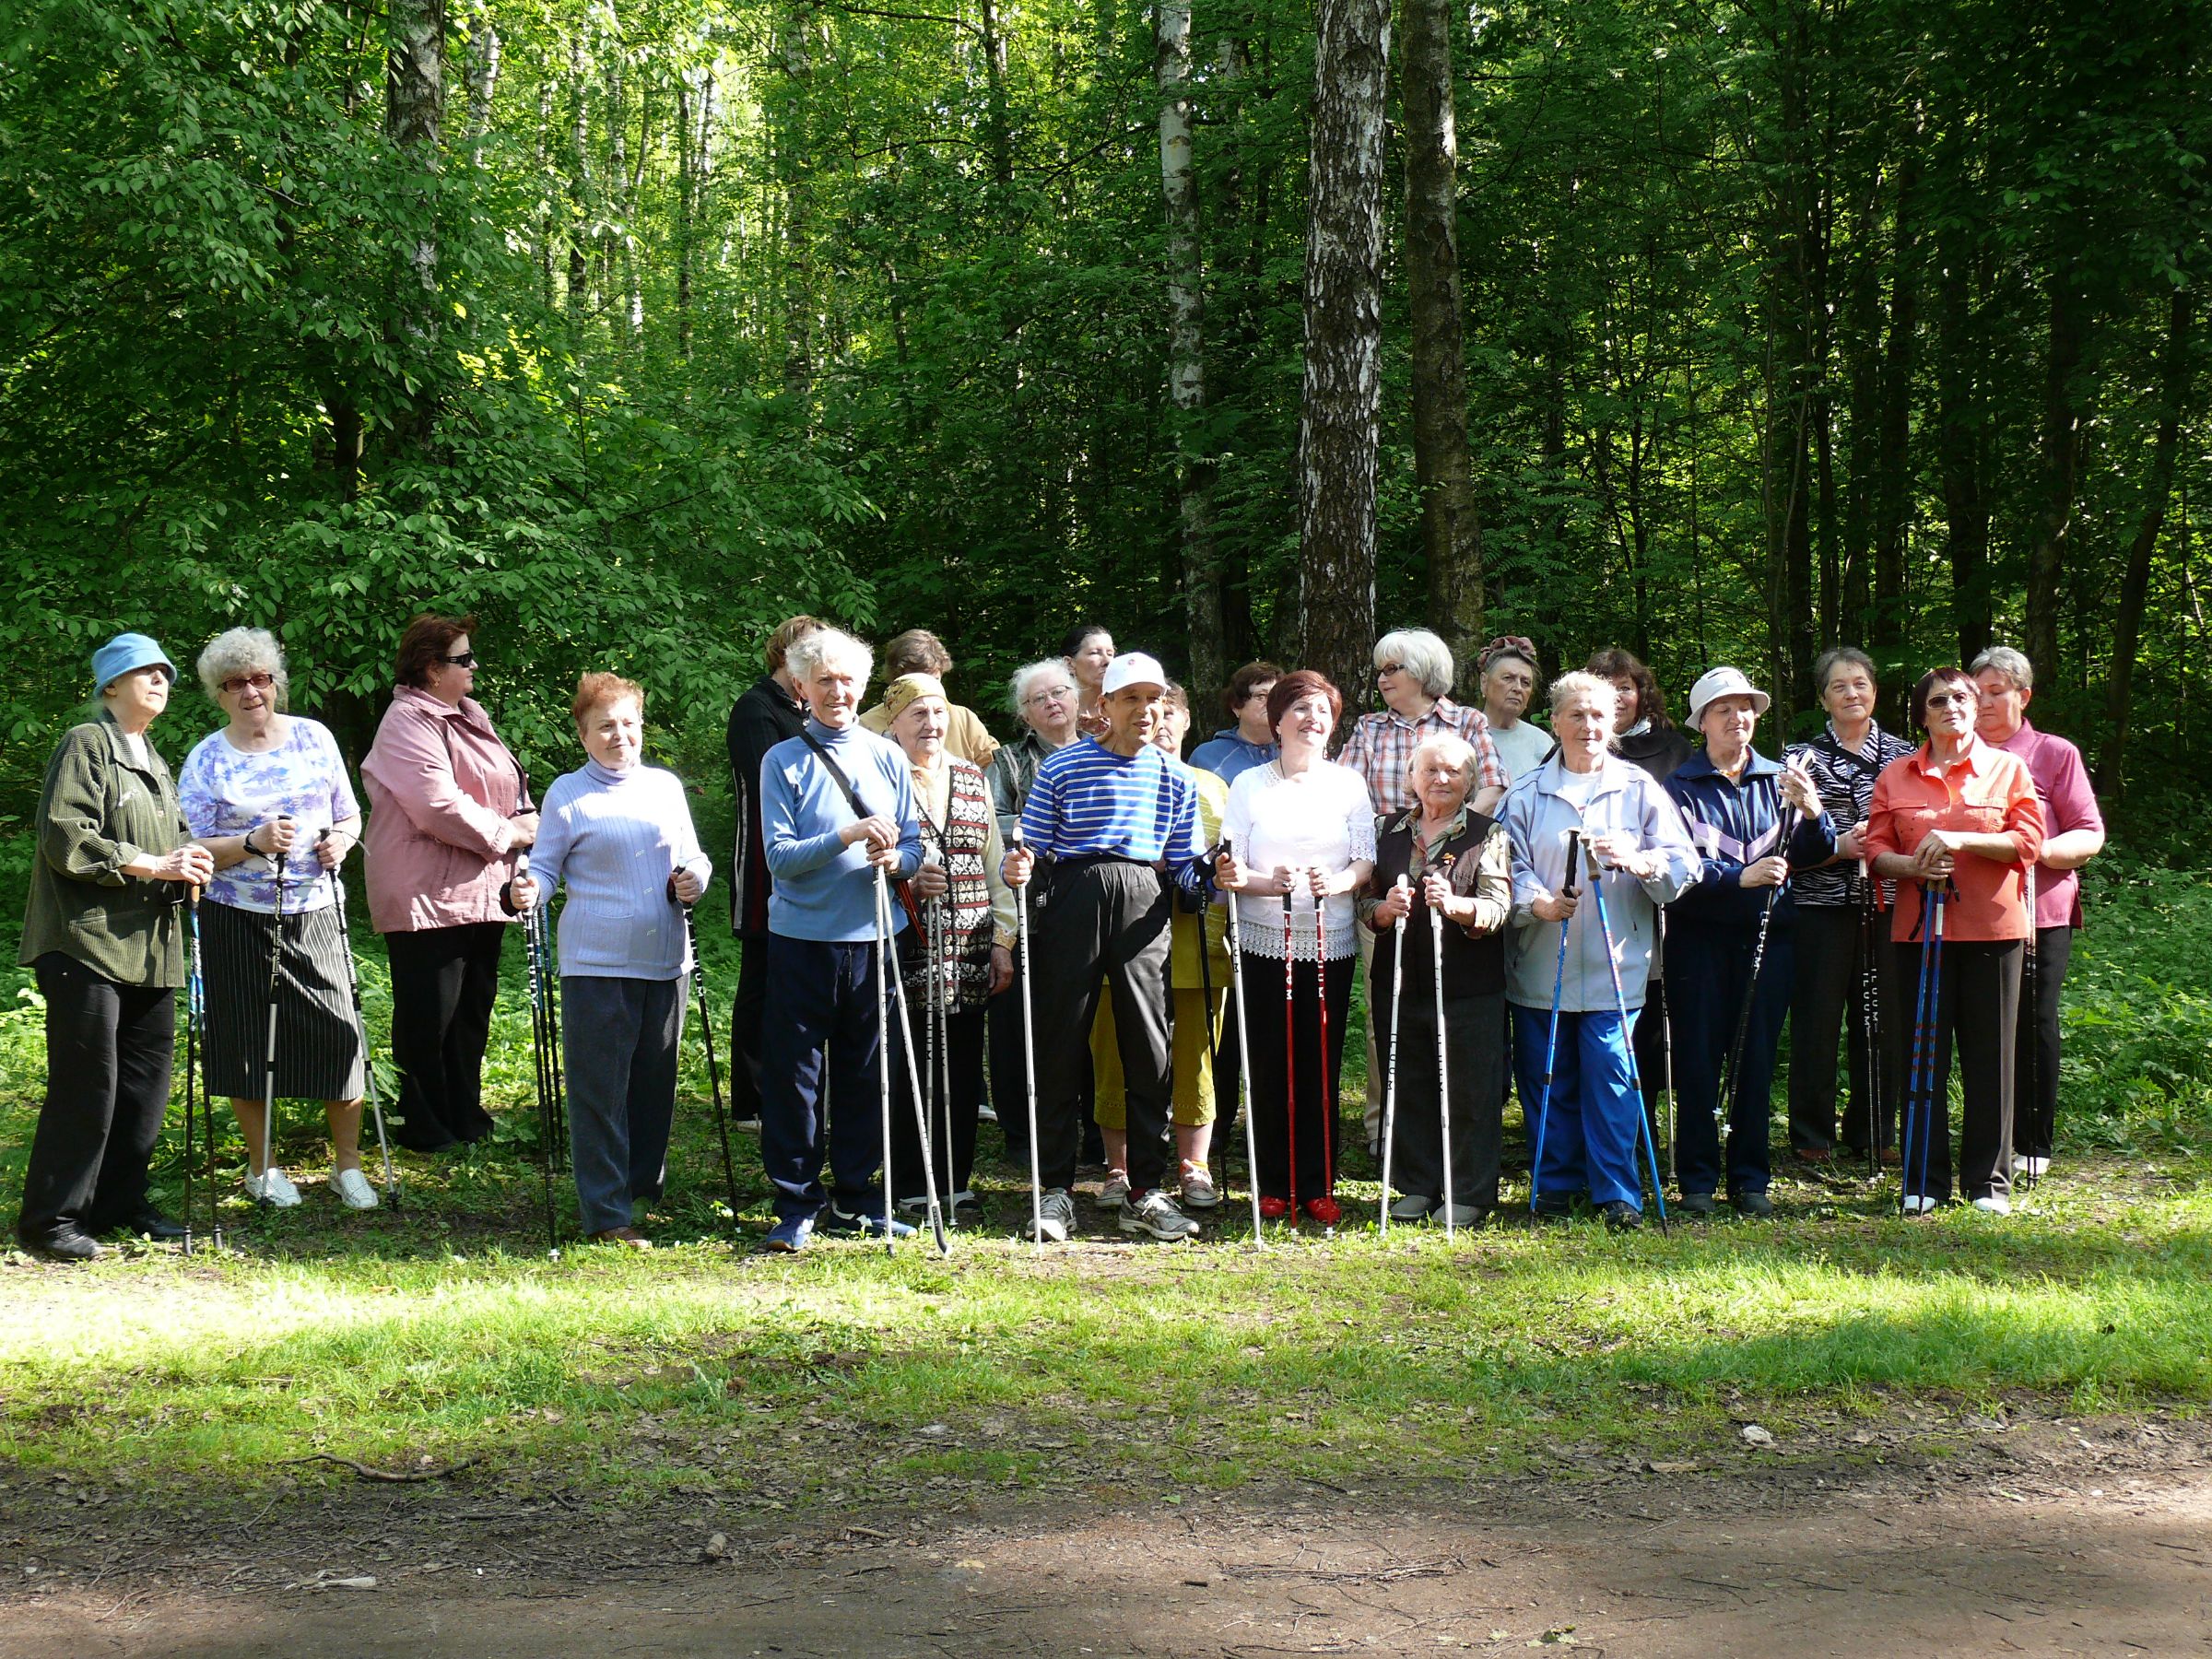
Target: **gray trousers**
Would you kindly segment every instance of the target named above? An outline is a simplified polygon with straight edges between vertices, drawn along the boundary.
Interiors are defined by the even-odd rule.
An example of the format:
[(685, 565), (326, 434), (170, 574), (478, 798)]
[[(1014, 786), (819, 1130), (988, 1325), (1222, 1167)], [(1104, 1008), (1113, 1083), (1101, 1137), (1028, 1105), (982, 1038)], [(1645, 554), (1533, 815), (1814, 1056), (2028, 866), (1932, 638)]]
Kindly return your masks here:
[(633, 1199), (656, 1200), (664, 1190), (688, 978), (663, 980), (564, 976), (562, 982), (562, 1040), (572, 1159), (582, 1231), (590, 1234), (630, 1225)]

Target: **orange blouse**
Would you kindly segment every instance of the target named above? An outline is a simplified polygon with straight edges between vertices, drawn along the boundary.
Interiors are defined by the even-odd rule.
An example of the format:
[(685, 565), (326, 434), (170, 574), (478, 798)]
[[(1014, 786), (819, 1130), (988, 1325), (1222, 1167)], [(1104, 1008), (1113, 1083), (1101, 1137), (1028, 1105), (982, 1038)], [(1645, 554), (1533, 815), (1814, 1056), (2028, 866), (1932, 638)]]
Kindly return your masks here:
[[(1927, 744), (1885, 767), (1875, 787), (1864, 841), (1869, 861), (1886, 852), (1912, 855), (1934, 829), (1980, 834), (2008, 833), (2019, 846), (2022, 863), (2001, 864), (1971, 853), (1955, 861), (1955, 895), (1947, 906), (1943, 933), (1952, 941), (1998, 941), (2025, 938), (2029, 926), (2023, 889), (2023, 865), (2039, 857), (2045, 834), (2044, 814), (2027, 768), (2018, 758), (1973, 737), (1956, 764), (1937, 766)], [(1922, 912), (1921, 885), (1916, 881), (1900, 880), (1892, 938), (1903, 943), (1918, 939)]]

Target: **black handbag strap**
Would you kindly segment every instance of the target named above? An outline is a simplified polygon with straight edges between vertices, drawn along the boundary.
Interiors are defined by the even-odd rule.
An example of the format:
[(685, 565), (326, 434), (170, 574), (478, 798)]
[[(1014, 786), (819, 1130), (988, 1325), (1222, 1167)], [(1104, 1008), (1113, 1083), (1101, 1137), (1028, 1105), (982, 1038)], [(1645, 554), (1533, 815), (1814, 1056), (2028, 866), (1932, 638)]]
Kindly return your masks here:
[[(865, 819), (874, 816), (861, 800), (852, 781), (835, 759), (806, 727), (802, 725), (800, 735), (814, 755), (830, 772), (857, 819)], [(918, 929), (921, 924), (919, 907), (907, 877), (895, 877), (892, 883), (893, 889), (913, 927)]]

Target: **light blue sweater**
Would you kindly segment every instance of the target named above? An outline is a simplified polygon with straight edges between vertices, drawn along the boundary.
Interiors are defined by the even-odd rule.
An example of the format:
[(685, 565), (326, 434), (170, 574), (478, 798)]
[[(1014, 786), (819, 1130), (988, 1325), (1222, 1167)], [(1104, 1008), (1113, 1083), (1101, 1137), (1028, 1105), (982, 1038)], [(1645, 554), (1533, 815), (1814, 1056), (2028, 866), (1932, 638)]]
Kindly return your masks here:
[(617, 774), (588, 759), (582, 769), (557, 779), (543, 799), (537, 841), (530, 852), (531, 872), (543, 904), (564, 880), (570, 896), (558, 922), (559, 963), (563, 976), (672, 980), (690, 968), (682, 910), (667, 894), (670, 877), (682, 868), (708, 880), (712, 868), (697, 840), (680, 780), (665, 770), (642, 766)]
[[(874, 878), (864, 841), (845, 846), (838, 831), (858, 820), (835, 779), (802, 737), (785, 740), (769, 750), (762, 764), (759, 798), (763, 851), (775, 883), (769, 908), (770, 931), (782, 936), (822, 942), (862, 942), (875, 939)], [(837, 762), (870, 815), (883, 817), (900, 827), (900, 860), (892, 877), (911, 877), (922, 865), (923, 843), (909, 761), (898, 745), (853, 725), (836, 731), (809, 717), (806, 728)], [(893, 933), (905, 926), (903, 909), (893, 899)]]

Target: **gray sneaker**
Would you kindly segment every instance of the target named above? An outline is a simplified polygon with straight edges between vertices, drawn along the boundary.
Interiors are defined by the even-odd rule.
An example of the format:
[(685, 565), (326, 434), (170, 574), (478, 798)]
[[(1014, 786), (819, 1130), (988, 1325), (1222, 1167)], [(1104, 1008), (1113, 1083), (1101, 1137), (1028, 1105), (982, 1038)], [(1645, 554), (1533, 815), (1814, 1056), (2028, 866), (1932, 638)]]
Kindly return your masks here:
[(1189, 1208), (1210, 1209), (1218, 1207), (1221, 1200), (1208, 1171), (1203, 1165), (1185, 1163), (1182, 1172), (1180, 1194), (1182, 1204)]
[(1391, 1205), (1389, 1212), (1391, 1219), (1401, 1222), (1417, 1222), (1425, 1218), (1433, 1211), (1440, 1207), (1440, 1201), (1432, 1196), (1420, 1194), (1406, 1194), (1398, 1198)]
[(1042, 1197), (1040, 1218), (1032, 1218), (1032, 1224), (1025, 1230), (1036, 1242), (1065, 1243), (1068, 1241), (1075, 1221), (1075, 1207), (1069, 1193), (1064, 1187), (1046, 1190)]
[(1129, 1195), (1130, 1182), (1126, 1171), (1117, 1169), (1110, 1169), (1106, 1180), (1102, 1184), (1100, 1201), (1101, 1207), (1112, 1207), (1119, 1205)]
[(1138, 1198), (1124, 1197), (1119, 1212), (1118, 1224), (1124, 1233), (1147, 1236), (1165, 1241), (1182, 1241), (1198, 1236), (1199, 1225), (1181, 1212), (1162, 1189), (1154, 1188)]

